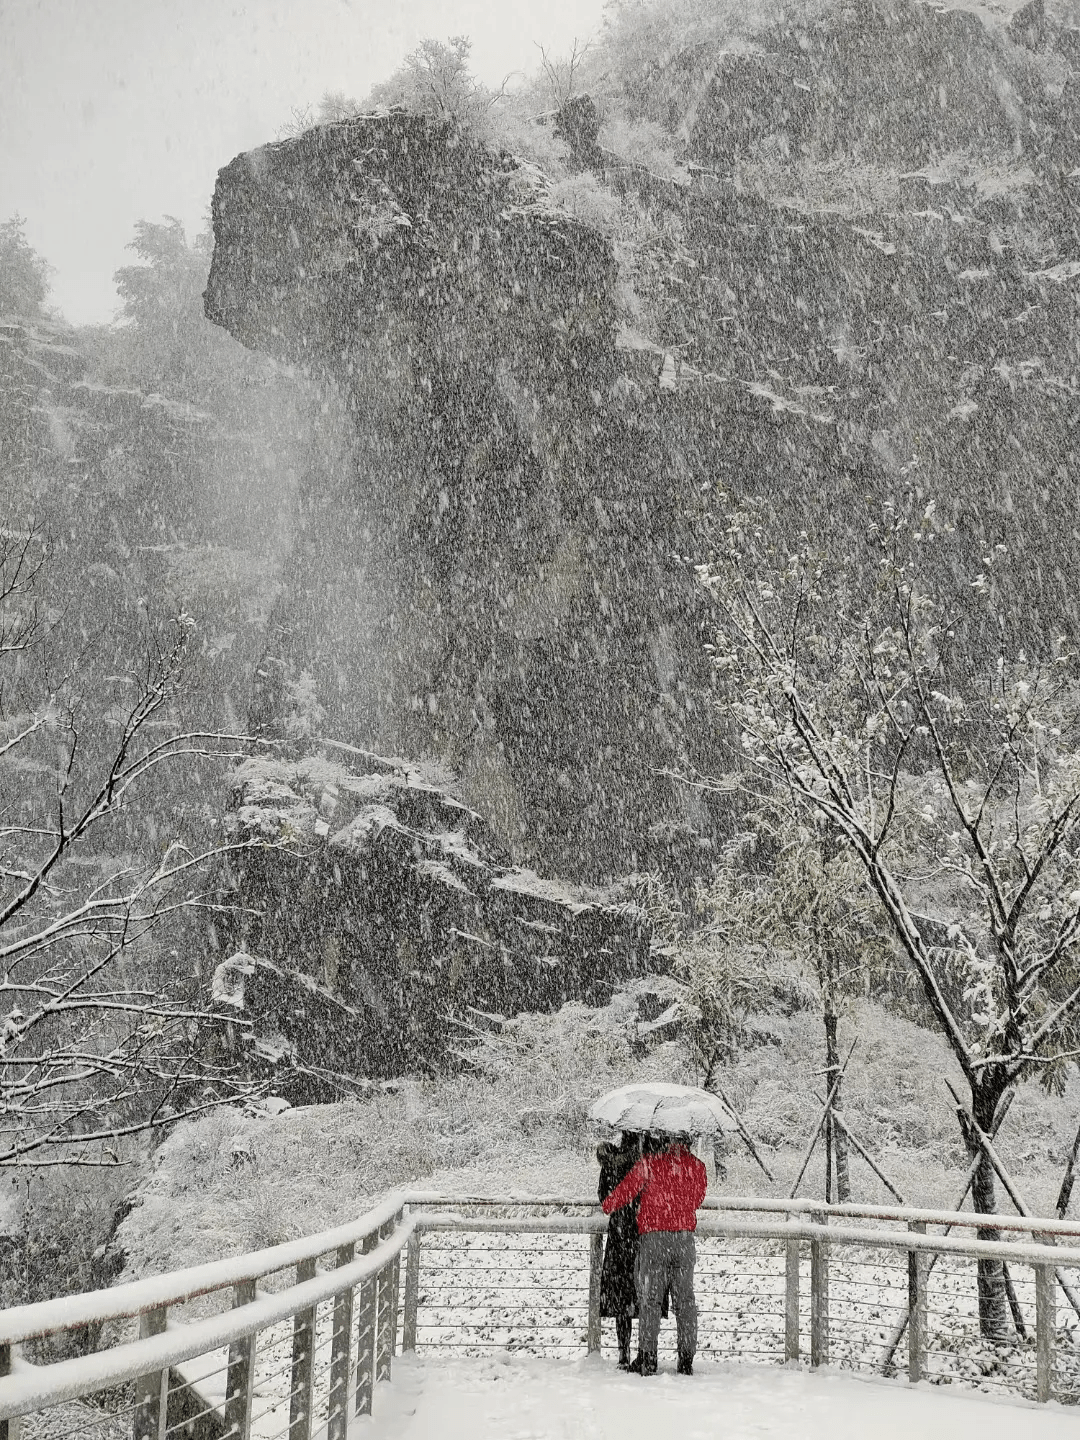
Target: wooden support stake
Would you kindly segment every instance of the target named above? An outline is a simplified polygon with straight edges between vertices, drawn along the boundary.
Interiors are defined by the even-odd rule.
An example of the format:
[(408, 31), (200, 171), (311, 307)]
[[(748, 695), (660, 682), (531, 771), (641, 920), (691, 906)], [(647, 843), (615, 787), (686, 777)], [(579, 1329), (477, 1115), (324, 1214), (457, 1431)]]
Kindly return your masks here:
[(1075, 1171), (1077, 1160), (1080, 1155), (1080, 1129), (1078, 1127), (1069, 1155), (1055, 1207), (1055, 1213), (1058, 1219), (1066, 1218), (1074, 1182)]
[(403, 1353), (415, 1351), (416, 1341), (421, 1250), (421, 1237), (419, 1231), (414, 1231), (409, 1240), (407, 1249), (402, 1346)]
[(754, 1142), (740, 1116), (721, 1087), (713, 1080), (712, 1087), (730, 1113), (737, 1127), (738, 1132), (749, 1152), (770, 1182), (775, 1182), (775, 1178), (758, 1151)]
[(840, 1073), (829, 1091), (822, 1114), (812, 1135), (796, 1179), (790, 1193), (789, 1198), (794, 1199), (821, 1133), (831, 1112), (837, 1091), (841, 1084), (857, 1044), (858, 1036), (851, 1046)]
[[(292, 1354), (290, 1413), (288, 1440), (311, 1440), (312, 1420), (314, 1405), (314, 1354), (316, 1331), (316, 1306), (295, 1314)], [(296, 1268), (296, 1280), (298, 1284), (314, 1279), (316, 1270), (315, 1259), (300, 1260)]]
[[(353, 1290), (351, 1286), (336, 1294), (334, 1301), (328, 1403), (327, 1440), (346, 1440), (348, 1425), (348, 1399), (351, 1359)], [(355, 1256), (355, 1245), (350, 1243), (339, 1247), (336, 1253), (336, 1264), (338, 1268), (351, 1264)]]
[[(0, 1420), (0, 1440), (19, 1440), (20, 1422), (18, 1418)], [(5, 1343), (0, 1345), (0, 1379), (10, 1374), (12, 1369), (13, 1347)]]
[(1035, 1265), (1036, 1312), (1037, 1399), (1039, 1403), (1047, 1403), (1053, 1396), (1054, 1362), (1054, 1347), (1056, 1324), (1055, 1275), (1054, 1266), (1046, 1264)]
[[(834, 1110), (833, 1115), (833, 1123), (842, 1130), (851, 1145), (878, 1177), (901, 1206), (907, 1206), (908, 1202), (853, 1133), (844, 1118)], [(824, 1103), (820, 1093), (815, 1088), (812, 1092), (819, 1103)]]
[[(908, 1378), (911, 1383), (916, 1383), (925, 1377), (927, 1360), (927, 1269), (925, 1253), (913, 1250), (908, 1252)], [(913, 1221), (907, 1225), (910, 1232), (926, 1234), (926, 1223)]]
[[(233, 1342), (229, 1347), (225, 1412), (225, 1440), (250, 1440), (250, 1430), (255, 1368), (256, 1334), (251, 1334)], [(234, 1308), (253, 1302), (256, 1297), (256, 1284), (253, 1279), (237, 1282), (233, 1289)]]
[[(828, 1364), (829, 1348), (829, 1280), (828, 1241), (815, 1237), (811, 1242), (811, 1368), (817, 1368)], [(827, 1224), (827, 1216), (822, 1212), (813, 1212), (812, 1219), (814, 1223), (823, 1226)]]
[(1003, 1278), (1007, 1299), (1018, 1339), (1025, 1342), (1027, 1338), (1027, 1329), (1012, 1278), (1008, 1262), (1001, 1262)]
[[(1032, 1218), (1032, 1213), (1025, 1203), (1009, 1173), (1000, 1158), (989, 1136), (981, 1129), (964, 1107), (951, 1083), (946, 1078), (946, 1083), (956, 1102), (964, 1124), (969, 1128), (991, 1162), (1018, 1214), (1025, 1218)], [(1056, 1275), (1063, 1292), (1080, 1318), (1080, 1295), (1066, 1277), (1064, 1270), (1057, 1270)], [(1033, 1231), (1033, 1239), (1052, 1246), (1057, 1244), (1057, 1237), (1052, 1233), (1040, 1233)]]
[[(167, 1423), (168, 1368), (138, 1377), (135, 1386), (135, 1408), (133, 1420), (133, 1440), (164, 1440)], [(139, 1321), (139, 1339), (147, 1338), (163, 1333), (166, 1328), (167, 1316), (165, 1307), (158, 1307), (142, 1314)]]
[(785, 1363), (798, 1363), (800, 1356), (800, 1241), (796, 1236), (786, 1239), (785, 1274)]
[(590, 1237), (589, 1281), (587, 1335), (587, 1354), (600, 1353), (601, 1347), (601, 1317), (600, 1310), (602, 1265), (603, 1259), (604, 1237), (601, 1232), (595, 1232)]
[[(359, 1288), (355, 1414), (362, 1415), (371, 1415), (375, 1375), (375, 1357), (378, 1277), (373, 1276), (361, 1282)], [(379, 1232), (373, 1232), (362, 1239), (361, 1253), (370, 1253), (379, 1244)]]

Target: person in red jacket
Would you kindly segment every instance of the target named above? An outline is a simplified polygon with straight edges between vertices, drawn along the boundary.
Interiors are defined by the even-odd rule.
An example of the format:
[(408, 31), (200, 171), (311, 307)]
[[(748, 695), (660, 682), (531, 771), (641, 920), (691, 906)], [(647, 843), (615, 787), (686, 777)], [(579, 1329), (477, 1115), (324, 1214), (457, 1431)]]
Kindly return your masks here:
[(689, 1136), (675, 1136), (658, 1152), (646, 1153), (602, 1203), (603, 1212), (609, 1215), (641, 1196), (637, 1219), (639, 1237), (635, 1273), (639, 1312), (639, 1352), (629, 1370), (645, 1375), (656, 1374), (661, 1301), (669, 1285), (677, 1324), (678, 1374), (691, 1374), (697, 1339), (697, 1309), (692, 1278), (696, 1259), (696, 1213), (705, 1196), (708, 1181), (705, 1166), (689, 1149)]

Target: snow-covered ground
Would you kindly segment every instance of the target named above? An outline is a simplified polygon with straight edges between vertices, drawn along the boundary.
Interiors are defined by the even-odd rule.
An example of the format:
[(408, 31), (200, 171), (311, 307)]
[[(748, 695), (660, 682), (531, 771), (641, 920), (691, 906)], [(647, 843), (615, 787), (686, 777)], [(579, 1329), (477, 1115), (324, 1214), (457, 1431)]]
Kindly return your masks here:
[(503, 1353), (484, 1358), (403, 1357), (395, 1362), (393, 1381), (377, 1387), (373, 1419), (355, 1421), (349, 1435), (366, 1440), (665, 1440), (665, 1436), (686, 1440), (855, 1440), (993, 1440), (1076, 1440), (1076, 1411), (979, 1398), (899, 1381), (862, 1380), (846, 1374), (699, 1364), (693, 1377), (677, 1377), (670, 1366), (650, 1380), (621, 1373), (606, 1359), (549, 1360)]

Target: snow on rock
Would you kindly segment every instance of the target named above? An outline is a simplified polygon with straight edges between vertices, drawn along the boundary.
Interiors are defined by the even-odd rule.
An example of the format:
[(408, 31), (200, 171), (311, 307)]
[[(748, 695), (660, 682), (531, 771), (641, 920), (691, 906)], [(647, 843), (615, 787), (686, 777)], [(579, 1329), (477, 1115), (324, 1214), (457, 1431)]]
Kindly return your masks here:
[(244, 951), (237, 951), (216, 967), (213, 975), (211, 990), (212, 999), (216, 1004), (231, 1007), (239, 1011), (244, 1010), (246, 977), (254, 973), (256, 961)]
[(492, 888), (517, 895), (533, 897), (560, 905), (565, 905), (574, 913), (580, 913), (586, 909), (589, 903), (584, 892), (558, 882), (538, 876), (534, 871), (523, 868), (499, 877), (492, 882)]
[(512, 867), (486, 823), (428, 768), (339, 748), (350, 764), (320, 753), (297, 759), (246, 759), (233, 773), (226, 824), (234, 839), (273, 842), (243, 851), (232, 861), (239, 903), (234, 954), (215, 971), (213, 993), (225, 1017), (241, 1009), (253, 1026), (240, 1037), (256, 1070), (292, 1101), (328, 1100), (353, 1091), (358, 1081), (437, 1065), (460, 1038), (459, 1019), (473, 1009), (511, 1016), (523, 1011), (551, 1011), (571, 1000), (605, 1004), (613, 982), (641, 973), (649, 961), (649, 929), (642, 906), (614, 891), (576, 887)]

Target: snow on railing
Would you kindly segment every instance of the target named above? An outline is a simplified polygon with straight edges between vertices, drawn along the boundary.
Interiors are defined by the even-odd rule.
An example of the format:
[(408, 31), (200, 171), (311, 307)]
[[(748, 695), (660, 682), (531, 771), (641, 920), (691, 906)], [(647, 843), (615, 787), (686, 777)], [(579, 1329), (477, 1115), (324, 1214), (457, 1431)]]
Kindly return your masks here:
[[(1057, 1287), (1075, 1305), (1076, 1288), (1062, 1273), (1080, 1266), (1080, 1250), (1044, 1243), (1043, 1238), (1080, 1234), (1076, 1225), (1015, 1217), (721, 1197), (707, 1202), (698, 1223), (702, 1351), (720, 1358), (797, 1362), (808, 1339), (810, 1363), (895, 1372), (895, 1352), (906, 1332), (908, 1376), (943, 1383), (973, 1383), (1048, 1399), (1053, 1391)], [(434, 1235), (472, 1237), (467, 1245), (447, 1243), (426, 1262), (428, 1307), (436, 1312), (425, 1333), (426, 1345), (475, 1350), (498, 1344), (545, 1353), (565, 1353), (567, 1331), (591, 1350), (599, 1349), (598, 1285), (605, 1220), (588, 1199), (547, 1197), (549, 1206), (593, 1213), (548, 1216), (489, 1213), (496, 1206), (511, 1212), (526, 1208), (520, 1201), (456, 1200), (454, 1213), (424, 1210), (411, 1245), (429, 1250)], [(979, 1340), (976, 1266), (984, 1258), (1031, 1269), (1036, 1321), (1034, 1347), (1022, 1318), (1017, 1331), (1021, 1347), (984, 1347)], [(1036, 1241), (1000, 1241), (925, 1233), (929, 1226), (1035, 1231)], [(1080, 1399), (1076, 1383), (1080, 1360), (1075, 1328), (1064, 1327), (1069, 1372), (1058, 1398)], [(547, 1250), (509, 1248), (512, 1236), (545, 1234)], [(561, 1314), (562, 1339), (526, 1317)], [(859, 1228), (859, 1220), (902, 1222), (905, 1228)], [(588, 1266), (584, 1249), (567, 1247), (571, 1236), (588, 1237)], [(496, 1242), (485, 1256), (484, 1235)], [(458, 1340), (456, 1330), (469, 1331), (472, 1339)], [(937, 1311), (931, 1315), (931, 1276)], [(1010, 1288), (1014, 1316), (1021, 1309)], [(768, 1212), (787, 1216), (779, 1225)], [(443, 1275), (431, 1280), (433, 1263)], [(931, 1357), (931, 1339), (941, 1342)]]
[[(414, 1218), (405, 1216), (406, 1196), (396, 1193), (354, 1223), (293, 1242), (104, 1290), (0, 1311), (0, 1440), (16, 1440), (15, 1418), (119, 1386), (134, 1384), (133, 1399), (110, 1419), (130, 1418), (133, 1440), (164, 1440), (166, 1433), (192, 1433), (189, 1426), (220, 1411), (222, 1426), (214, 1432), (244, 1440), (275, 1435), (310, 1440), (314, 1427), (325, 1420), (327, 1440), (345, 1440), (352, 1398), (356, 1414), (370, 1413), (375, 1381), (389, 1377), (396, 1332), (400, 1253), (414, 1231)], [(32, 1365), (16, 1353), (17, 1342), (56, 1336), (92, 1323), (139, 1318), (139, 1338), (52, 1364)], [(259, 1397), (269, 1402), (256, 1414), (256, 1335), (292, 1318), (288, 1392)], [(232, 1299), (230, 1309), (188, 1323), (169, 1319), (168, 1308), (214, 1294)], [(179, 1366), (224, 1350), (224, 1364), (188, 1377)], [(294, 1269), (295, 1280), (278, 1291), (263, 1291), (258, 1282)], [(319, 1304), (333, 1301), (328, 1332), (320, 1341), (316, 1322)], [(287, 1423), (273, 1431), (278, 1411), (288, 1411)]]
[[(480, 1350), (506, 1345), (545, 1354), (601, 1351), (600, 1276), (606, 1220), (591, 1197), (454, 1197), (398, 1191), (356, 1221), (305, 1239), (104, 1290), (0, 1311), (0, 1440), (15, 1440), (17, 1418), (120, 1388), (126, 1402), (101, 1410), (101, 1435), (126, 1433), (143, 1440), (202, 1433), (248, 1440), (310, 1440), (314, 1432), (344, 1440), (350, 1413), (370, 1413), (375, 1382), (388, 1377), (399, 1336), (402, 1348)], [(893, 1371), (904, 1332), (908, 1378), (1003, 1388), (1039, 1399), (1080, 1400), (1078, 1278), (1080, 1225), (1021, 1217), (798, 1201), (710, 1197), (698, 1222), (702, 1353), (718, 1358), (797, 1364), (808, 1347), (810, 1364)], [(988, 1345), (980, 1338), (975, 1260), (1006, 1261), (1015, 1343)], [(84, 1328), (138, 1319), (138, 1337), (47, 1364), (32, 1364), (18, 1353), (22, 1342), (69, 1341)], [(1033, 1237), (982, 1241), (969, 1231), (987, 1227)], [(180, 1306), (214, 1306), (217, 1312), (179, 1319)], [(1065, 1323), (1058, 1324), (1059, 1292), (1065, 1302)], [(933, 1235), (935, 1225), (962, 1233)], [(399, 1260), (406, 1254), (403, 1294)]]

